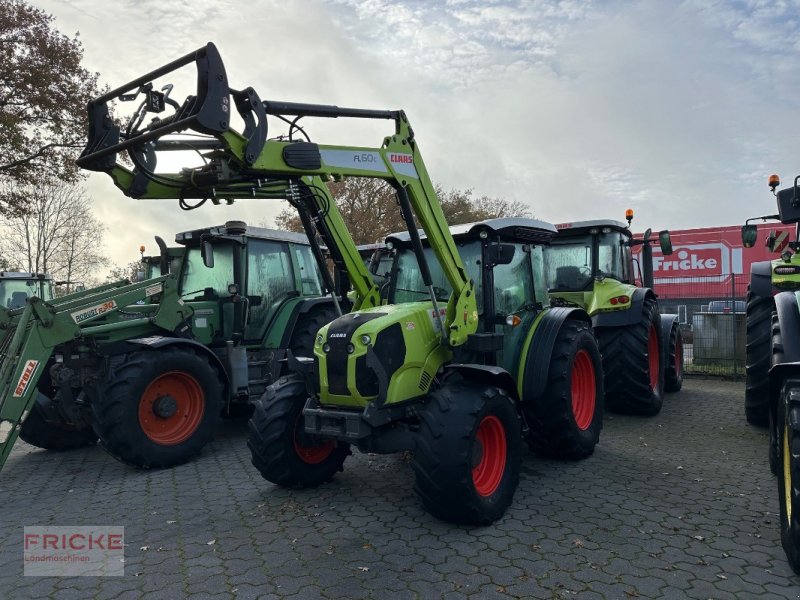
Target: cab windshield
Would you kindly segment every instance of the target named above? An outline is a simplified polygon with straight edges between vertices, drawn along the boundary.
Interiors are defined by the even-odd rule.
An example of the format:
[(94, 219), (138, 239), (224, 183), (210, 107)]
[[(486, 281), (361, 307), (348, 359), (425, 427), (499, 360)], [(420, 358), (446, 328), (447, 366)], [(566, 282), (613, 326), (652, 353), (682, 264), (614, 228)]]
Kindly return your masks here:
[[(3, 307), (11, 309), (24, 307), (28, 298), (34, 296), (47, 296), (48, 287), (44, 288), (44, 295), (38, 281), (18, 279), (18, 280), (11, 279), (0, 281), (0, 301)], [(43, 300), (49, 300), (49, 297), (44, 297)]]
[[(410, 248), (398, 249), (396, 275), (392, 287), (392, 296), (389, 303), (399, 303), (425, 301), (430, 298), (429, 293), (423, 282), (416, 256)], [(468, 275), (475, 282), (479, 313), (482, 312), (481, 271), (481, 247), (479, 243), (472, 242), (464, 244), (456, 243), (459, 253)], [(424, 251), (431, 273), (432, 282), (437, 299), (446, 302), (453, 291), (432, 249), (426, 247)]]
[(187, 249), (182, 273), (181, 294), (185, 296), (189, 295), (202, 294), (207, 288), (211, 288), (218, 296), (227, 295), (228, 284), (233, 283), (233, 255), (232, 246), (220, 244), (214, 246), (214, 268), (209, 268), (204, 265), (199, 246)]
[(549, 289), (567, 291), (582, 291), (591, 287), (594, 277), (612, 278), (621, 281), (628, 281), (629, 276), (625, 258), (626, 238), (618, 232), (611, 232), (576, 236), (560, 240), (556, 239), (546, 251), (546, 269), (547, 285)]

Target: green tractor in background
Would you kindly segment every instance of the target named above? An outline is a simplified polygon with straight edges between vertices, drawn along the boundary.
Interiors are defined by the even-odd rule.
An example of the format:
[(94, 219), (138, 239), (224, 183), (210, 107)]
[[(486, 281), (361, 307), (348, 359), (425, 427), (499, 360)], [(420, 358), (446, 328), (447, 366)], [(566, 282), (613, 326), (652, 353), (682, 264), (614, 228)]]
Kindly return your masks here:
[[(268, 385), (286, 373), (286, 353), (310, 354), (317, 329), (336, 315), (333, 299), (322, 296), (324, 285), (305, 235), (251, 227), (237, 221), (224, 225), (176, 234), (177, 247), (169, 248), (158, 238), (161, 255), (143, 266), (161, 276), (131, 284), (121, 282), (44, 302), (37, 299), (33, 306), (41, 310), (29, 316), (29, 335), (39, 334), (41, 349), (23, 354), (26, 364), (36, 364), (38, 392), (18, 435), (31, 445), (52, 450), (65, 450), (93, 444), (99, 438), (106, 450), (123, 462), (140, 467), (164, 467), (182, 463), (198, 453), (212, 437), (223, 412), (234, 410), (261, 396)], [(9, 312), (9, 324), (21, 327), (22, 309)], [(124, 303), (116, 297), (138, 289), (135, 302)], [(66, 339), (58, 339), (62, 331), (73, 333)]]
[[(626, 215), (628, 226), (616, 220), (597, 220), (558, 224), (558, 235), (545, 250), (547, 284), (551, 300), (555, 305), (581, 307), (589, 313), (601, 350), (605, 380), (606, 405), (613, 410), (630, 414), (655, 415), (661, 410), (664, 392), (680, 391), (683, 375), (683, 340), (677, 315), (661, 314), (653, 285), (652, 242), (649, 229), (641, 239), (634, 239), (629, 227), (634, 213), (629, 210)], [(632, 247), (643, 246), (638, 263), (641, 268), (640, 285), (635, 275)], [(664, 256), (672, 253), (668, 232), (659, 233), (659, 243)]]
[[(485, 524), (500, 518), (510, 503), (519, 481), (521, 436), (529, 436), (528, 414), (548, 424), (547, 439), (561, 441), (569, 430), (574, 431), (573, 399), (580, 408), (577, 422), (590, 431), (602, 402), (602, 379), (597, 348), (585, 310), (573, 307), (544, 310), (544, 288), (527, 290), (527, 303), (515, 314), (497, 314), (493, 268), (512, 264), (531, 273), (527, 280), (533, 283), (540, 240), (555, 233), (552, 228), (499, 227), (476, 231), (482, 252), (481, 278), (475, 281), (462, 261), (421, 156), (415, 135), (403, 110), (371, 110), (261, 100), (253, 89), (231, 90), (217, 48), (210, 43), (89, 103), (89, 141), (77, 164), (84, 168), (108, 173), (124, 194), (137, 198), (172, 198), (188, 209), (208, 201), (225, 204), (241, 198), (288, 199), (296, 208), (321, 265), (325, 260), (315, 235), (320, 232), (337, 268), (348, 277), (355, 298), (351, 312), (328, 323), (316, 333), (313, 354), (287, 356), (294, 374), (271, 384), (254, 408), (249, 443), (255, 465), (267, 479), (288, 486), (318, 485), (329, 479), (341, 466), (352, 445), (369, 452), (413, 451), (417, 491), (427, 509), (444, 520)], [(346, 177), (382, 178), (395, 188), (425, 294), (399, 303), (383, 303), (377, 286), (356, 248), (325, 182)], [(298, 122), (304, 117), (382, 119), (395, 125), (379, 146), (366, 147), (314, 144)], [(197, 69), (197, 90), (179, 103), (160, 91), (166, 75), (191, 64)], [(175, 173), (155, 172), (158, 154), (189, 148), (203, 152), (204, 163)], [(504, 327), (516, 324), (520, 346), (511, 373), (503, 365)], [(143, 97), (138, 110), (124, 124), (111, 119), (107, 103)], [(289, 133), (270, 139), (267, 134), (270, 114), (289, 124)], [(548, 405), (548, 373), (559, 372), (557, 405)], [(117, 162), (117, 153), (128, 150), (134, 169)], [(594, 444), (563, 446), (585, 455)], [(167, 137), (187, 129), (200, 136), (177, 139)], [(440, 271), (449, 289), (434, 284), (432, 274)], [(426, 253), (416, 227), (421, 226), (432, 252)], [(244, 124), (242, 130), (231, 129), (231, 117)]]
[(0, 271), (0, 307), (10, 310), (24, 307), (28, 298), (35, 297), (50, 301), (55, 295), (55, 283), (50, 275), (39, 273)]
[[(752, 263), (747, 302), (747, 374), (745, 404), (747, 420), (752, 424), (769, 426), (769, 464), (778, 481), (778, 495), (782, 544), (791, 568), (800, 575), (800, 197), (799, 176), (795, 178), (793, 186), (776, 191), (781, 182), (776, 174), (769, 178), (769, 186), (777, 198), (778, 214), (757, 218), (763, 220), (775, 219), (785, 224), (796, 224), (795, 238), (777, 260)], [(741, 229), (744, 247), (753, 247), (757, 238), (757, 227), (748, 221)], [(772, 233), (766, 244), (774, 250), (776, 236)]]

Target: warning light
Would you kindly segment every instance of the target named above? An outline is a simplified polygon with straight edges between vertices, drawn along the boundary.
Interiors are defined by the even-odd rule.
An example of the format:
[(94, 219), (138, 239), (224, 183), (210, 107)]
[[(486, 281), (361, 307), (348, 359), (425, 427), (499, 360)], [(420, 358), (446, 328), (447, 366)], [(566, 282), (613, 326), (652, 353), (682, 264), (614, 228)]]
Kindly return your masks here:
[(773, 193), (774, 193), (776, 188), (780, 185), (780, 179), (778, 175), (776, 174), (771, 174), (768, 180), (768, 185)]
[(522, 319), (517, 315), (510, 315), (506, 317), (506, 324), (510, 326), (515, 327), (519, 325), (521, 323)]
[(142, 258), (145, 251), (145, 247), (144, 245), (140, 245), (139, 249), (140, 253), (142, 256)]
[(627, 209), (625, 212), (625, 217), (627, 221), (629, 226), (630, 226), (631, 223), (634, 216), (634, 211), (631, 209)]

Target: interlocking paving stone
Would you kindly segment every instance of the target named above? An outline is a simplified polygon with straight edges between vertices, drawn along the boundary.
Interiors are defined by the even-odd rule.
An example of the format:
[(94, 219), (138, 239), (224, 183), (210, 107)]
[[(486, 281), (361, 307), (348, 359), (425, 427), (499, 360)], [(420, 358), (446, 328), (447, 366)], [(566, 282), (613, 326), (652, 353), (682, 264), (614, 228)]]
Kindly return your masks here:
[[(332, 483), (310, 490), (284, 490), (264, 481), (250, 463), (245, 420), (224, 421), (214, 442), (193, 463), (162, 471), (141, 471), (119, 464), (98, 447), (65, 453), (48, 453), (18, 442), (0, 478), (4, 509), (0, 527), (0, 597), (21, 598), (215, 598), (512, 598), (800, 598), (800, 579), (791, 573), (779, 544), (777, 488), (766, 464), (767, 433), (744, 424), (742, 383), (687, 378), (682, 393), (667, 395), (662, 413), (651, 419), (608, 414), (595, 455), (581, 462), (545, 461), (525, 451), (519, 487), (513, 504), (502, 521), (485, 528), (458, 527), (439, 522), (424, 511), (412, 492), (413, 478), (407, 455), (382, 456), (354, 454)], [(126, 573), (120, 578), (42, 578), (22, 576), (22, 528), (26, 525), (82, 525), (125, 525)]]

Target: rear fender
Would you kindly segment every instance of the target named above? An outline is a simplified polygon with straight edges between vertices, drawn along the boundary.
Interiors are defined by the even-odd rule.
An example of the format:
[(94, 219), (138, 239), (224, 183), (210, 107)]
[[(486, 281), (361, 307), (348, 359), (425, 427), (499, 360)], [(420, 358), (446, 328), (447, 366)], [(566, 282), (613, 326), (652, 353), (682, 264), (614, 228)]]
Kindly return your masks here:
[(772, 285), (772, 265), (771, 261), (761, 261), (752, 263), (751, 267), (750, 282), (750, 290), (753, 294), (764, 297), (771, 297), (773, 288)]
[(587, 312), (579, 308), (553, 307), (544, 314), (533, 333), (529, 343), (524, 346), (520, 361), (517, 389), (519, 396), (523, 402), (530, 402), (542, 395), (545, 389), (548, 378), (550, 363), (559, 332), (566, 321), (573, 319), (584, 321), (591, 325), (591, 321)]
[(611, 311), (598, 313), (592, 317), (592, 327), (616, 327), (636, 324), (640, 321), (643, 309), (643, 305), (646, 298), (656, 298), (652, 291), (646, 288), (636, 288), (631, 297), (631, 306), (626, 310)]

